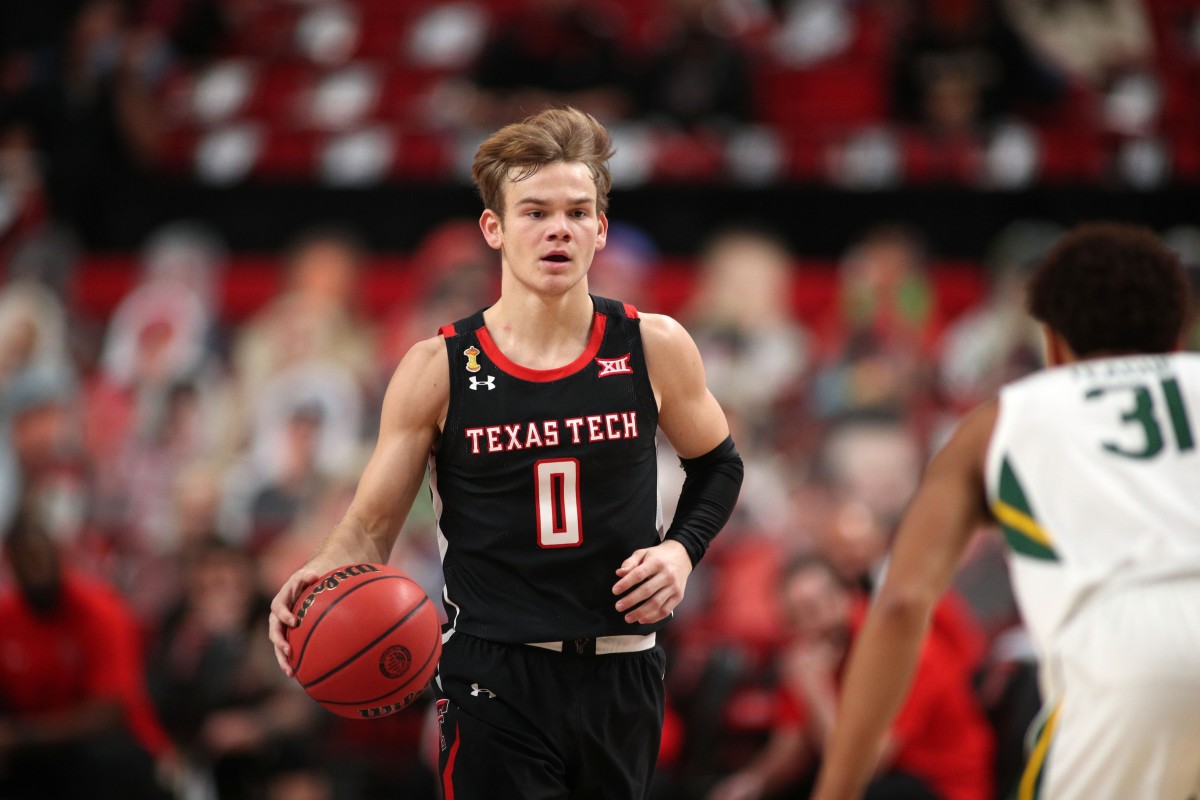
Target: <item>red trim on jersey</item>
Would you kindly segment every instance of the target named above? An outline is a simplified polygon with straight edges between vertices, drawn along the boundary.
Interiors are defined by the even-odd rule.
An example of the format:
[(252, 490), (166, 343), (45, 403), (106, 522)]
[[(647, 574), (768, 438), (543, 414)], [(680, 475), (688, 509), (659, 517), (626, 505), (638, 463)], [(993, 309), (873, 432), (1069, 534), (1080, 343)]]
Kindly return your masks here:
[(447, 758), (446, 766), (442, 774), (443, 794), (444, 800), (454, 800), (455, 796), (452, 779), (452, 775), (455, 762), (460, 743), (460, 733), (458, 725), (456, 723), (455, 728), (454, 740)]
[(455, 327), (454, 324), (448, 324), (439, 328), (439, 333), (445, 338), (450, 338), (456, 335)]
[(531, 382), (548, 382), (561, 379), (576, 373), (592, 362), (599, 350), (605, 333), (607, 318), (604, 314), (597, 312), (594, 317), (589, 339), (583, 353), (569, 364), (555, 369), (543, 370), (532, 369), (514, 363), (503, 354), (490, 336), (486, 326), (480, 327), (476, 333), (483, 351), (494, 364), (509, 375)]
[(632, 319), (638, 319), (639, 317), (637, 309), (632, 305), (628, 303), (623, 304), (625, 312), (627, 318)]

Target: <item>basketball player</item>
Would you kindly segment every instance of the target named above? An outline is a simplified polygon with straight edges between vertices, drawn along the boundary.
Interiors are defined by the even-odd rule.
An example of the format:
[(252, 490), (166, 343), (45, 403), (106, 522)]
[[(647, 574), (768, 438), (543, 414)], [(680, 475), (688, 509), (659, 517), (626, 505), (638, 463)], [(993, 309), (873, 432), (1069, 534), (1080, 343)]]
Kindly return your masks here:
[(1087, 224), (1076, 229), (1051, 250), (1029, 281), (1029, 308), (1042, 327), (1048, 369), (1015, 382), (966, 418), (929, 467), (897, 534), (888, 573), (851, 657), (838, 729), (815, 795), (820, 800), (857, 797), (875, 765), (882, 735), (906, 691), (931, 607), (950, 580), (968, 539), (989, 517), (999, 522), (1008, 543), (1014, 592), (1039, 655), (1045, 710), (1036, 731), (1017, 797), (1057, 800), (1187, 800), (1200, 786), (1200, 354), (1175, 353), (1187, 315), (1188, 289), (1180, 263), (1147, 229), (1117, 224)]
[[(707, 389), (699, 354), (689, 335), (672, 319), (588, 294), (587, 273), (595, 252), (605, 246), (611, 148), (606, 130), (591, 117), (574, 109), (551, 109), (501, 129), (479, 146), (472, 172), (485, 206), (480, 222), (484, 240), (501, 255), (501, 294), (496, 303), (415, 345), (398, 366), (385, 397), (378, 443), (347, 513), (312, 559), (286, 582), (273, 601), (269, 632), (282, 670), (290, 674), (284, 626), (296, 624), (289, 609), (301, 588), (328, 569), (351, 562), (386, 562), (428, 464), (446, 586), (443, 600), (450, 621), (435, 686), (441, 734), (441, 780), (446, 798), (638, 798), (646, 796), (658, 749), (663, 711), (664, 655), (654, 636), (682, 600), (688, 575), (731, 513), (741, 486), (742, 465), (721, 409)], [(656, 484), (656, 427), (679, 453), (686, 476), (676, 515), (663, 535)]]

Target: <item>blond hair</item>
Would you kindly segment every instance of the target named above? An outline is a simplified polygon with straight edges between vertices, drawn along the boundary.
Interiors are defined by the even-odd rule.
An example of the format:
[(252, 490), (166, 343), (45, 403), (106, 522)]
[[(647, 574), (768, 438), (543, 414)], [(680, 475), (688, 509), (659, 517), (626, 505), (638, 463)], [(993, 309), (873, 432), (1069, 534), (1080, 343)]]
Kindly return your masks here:
[(598, 214), (606, 212), (612, 181), (607, 162), (614, 153), (608, 131), (592, 116), (573, 107), (547, 109), (498, 130), (479, 146), (472, 168), (472, 177), (485, 207), (502, 217), (504, 209), (504, 188), (507, 180), (520, 181), (532, 176), (544, 165), (559, 162), (579, 162), (587, 167), (596, 186)]

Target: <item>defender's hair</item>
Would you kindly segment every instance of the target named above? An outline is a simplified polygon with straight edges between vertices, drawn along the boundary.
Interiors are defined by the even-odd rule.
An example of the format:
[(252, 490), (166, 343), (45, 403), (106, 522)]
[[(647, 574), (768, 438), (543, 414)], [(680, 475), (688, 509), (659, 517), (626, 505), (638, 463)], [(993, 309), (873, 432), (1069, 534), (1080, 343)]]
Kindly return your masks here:
[(606, 212), (612, 181), (607, 162), (614, 153), (608, 132), (594, 117), (571, 107), (546, 109), (519, 122), (505, 126), (490, 136), (478, 148), (472, 168), (472, 177), (485, 207), (502, 216), (504, 211), (504, 189), (506, 180), (520, 181), (532, 176), (544, 165), (559, 162), (579, 162), (587, 166), (596, 186), (598, 214)]
[(1047, 254), (1029, 280), (1027, 305), (1032, 316), (1062, 336), (1077, 356), (1105, 353), (1163, 353), (1176, 349), (1189, 314), (1189, 287), (1179, 257), (1164, 245), (1152, 231), (1142, 226), (1116, 223), (1090, 223), (1079, 226), (1057, 243)]

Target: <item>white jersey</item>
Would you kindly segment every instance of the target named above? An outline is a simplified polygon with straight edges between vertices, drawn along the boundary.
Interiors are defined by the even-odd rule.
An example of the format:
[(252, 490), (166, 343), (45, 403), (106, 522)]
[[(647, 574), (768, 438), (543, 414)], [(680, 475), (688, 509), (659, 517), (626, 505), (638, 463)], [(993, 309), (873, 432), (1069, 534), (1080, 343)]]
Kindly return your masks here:
[(1045, 655), (1064, 624), (1097, 596), (1118, 587), (1188, 576), (1200, 581), (1200, 353), (1103, 358), (1045, 370), (1010, 384), (1001, 391), (998, 416), (986, 458), (988, 500), (1011, 548), (1010, 566), (1014, 592), (1026, 625), (1040, 654)]

